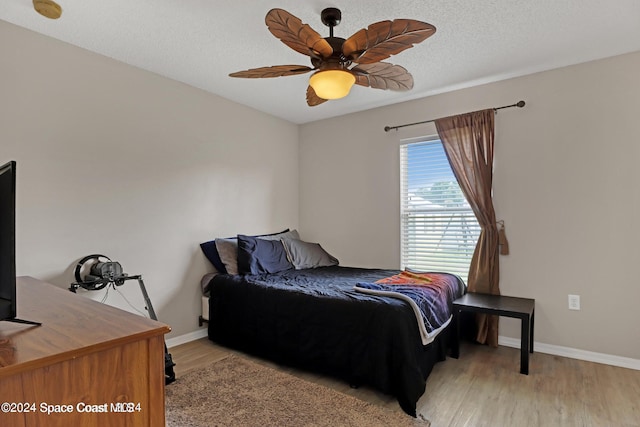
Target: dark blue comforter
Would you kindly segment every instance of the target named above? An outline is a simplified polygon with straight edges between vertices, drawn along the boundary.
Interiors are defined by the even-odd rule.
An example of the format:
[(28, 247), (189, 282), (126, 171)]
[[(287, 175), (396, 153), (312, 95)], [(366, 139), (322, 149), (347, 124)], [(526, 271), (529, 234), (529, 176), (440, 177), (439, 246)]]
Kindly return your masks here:
[(370, 283), (400, 272), (396, 270), (364, 269), (335, 266), (304, 270), (290, 270), (279, 273), (259, 275), (217, 275), (211, 280), (208, 335), (213, 341), (285, 364), (335, 376), (355, 385), (369, 385), (389, 394), (396, 396), (402, 409), (415, 417), (416, 403), (425, 390), (426, 379), (435, 363), (445, 359), (448, 342), (447, 329), (426, 347), (422, 344), (414, 312), (406, 302), (397, 299), (363, 294), (354, 290), (355, 283)]

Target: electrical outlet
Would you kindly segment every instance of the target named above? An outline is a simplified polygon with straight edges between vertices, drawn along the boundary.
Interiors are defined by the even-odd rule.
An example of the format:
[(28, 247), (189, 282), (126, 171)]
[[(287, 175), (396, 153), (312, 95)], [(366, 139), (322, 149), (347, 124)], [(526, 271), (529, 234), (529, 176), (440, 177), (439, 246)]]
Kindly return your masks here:
[(571, 310), (580, 310), (580, 296), (578, 295), (568, 295), (568, 308)]

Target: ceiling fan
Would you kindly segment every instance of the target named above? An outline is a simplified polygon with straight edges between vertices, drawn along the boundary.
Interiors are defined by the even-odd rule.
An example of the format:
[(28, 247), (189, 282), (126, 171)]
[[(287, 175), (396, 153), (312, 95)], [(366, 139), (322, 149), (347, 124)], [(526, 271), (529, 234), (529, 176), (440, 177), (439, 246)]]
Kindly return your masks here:
[(341, 11), (336, 8), (326, 8), (321, 13), (321, 20), (329, 29), (329, 37), (323, 38), (307, 24), (283, 9), (272, 9), (266, 14), (265, 22), (270, 32), (288, 46), (298, 52), (311, 58), (312, 67), (300, 65), (280, 65), (263, 67), (231, 73), (230, 77), (253, 78), (267, 78), (294, 75), (315, 71), (309, 80), (306, 96), (308, 106), (315, 106), (323, 103), (330, 99), (338, 99), (347, 96), (353, 84), (379, 89), (402, 91), (409, 90), (413, 87), (413, 77), (405, 68), (381, 61), (412, 47), (434, 34), (436, 29), (433, 25), (416, 20), (404, 19), (377, 22), (364, 29), (360, 30), (346, 40), (333, 35), (333, 29), (341, 22)]

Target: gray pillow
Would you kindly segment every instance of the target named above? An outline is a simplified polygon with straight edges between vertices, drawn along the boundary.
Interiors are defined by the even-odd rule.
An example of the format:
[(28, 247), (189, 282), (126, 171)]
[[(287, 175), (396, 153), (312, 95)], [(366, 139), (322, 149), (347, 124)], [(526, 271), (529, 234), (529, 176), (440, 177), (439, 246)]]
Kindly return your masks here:
[(286, 237), (282, 237), (281, 240), (285, 248), (289, 260), (297, 270), (320, 267), (338, 265), (339, 261), (334, 257), (329, 254), (317, 243), (312, 243)]
[(296, 229), (276, 234), (260, 236), (254, 236), (256, 237), (265, 240), (279, 240), (283, 238), (299, 239), (299, 234)]
[(227, 274), (238, 274), (237, 258), (238, 246), (236, 238), (231, 238), (227, 239), (217, 238), (215, 241), (215, 245), (218, 252), (220, 258), (225, 267)]
[[(237, 265), (238, 251), (238, 245), (237, 238), (231, 238), (223, 239), (219, 238), (215, 240), (215, 245), (221, 260), (225, 267), (227, 274), (239, 274), (238, 263)], [(291, 230), (281, 233), (264, 236), (255, 236), (261, 239), (268, 240), (278, 240), (282, 238), (289, 238), (298, 239), (299, 237), (297, 230)]]

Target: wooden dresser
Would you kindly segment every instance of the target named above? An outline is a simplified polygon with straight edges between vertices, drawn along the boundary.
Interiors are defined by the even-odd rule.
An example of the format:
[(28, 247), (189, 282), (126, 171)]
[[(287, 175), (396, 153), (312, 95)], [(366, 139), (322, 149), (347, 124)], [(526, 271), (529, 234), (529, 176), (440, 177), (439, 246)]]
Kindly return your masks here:
[(42, 322), (42, 326), (32, 326), (0, 321), (0, 426), (25, 427), (38, 426), (80, 426), (84, 427), (101, 426), (165, 426), (164, 385), (164, 335), (171, 330), (167, 325), (89, 299), (30, 277), (19, 277), (17, 283), (17, 314), (20, 319)]

